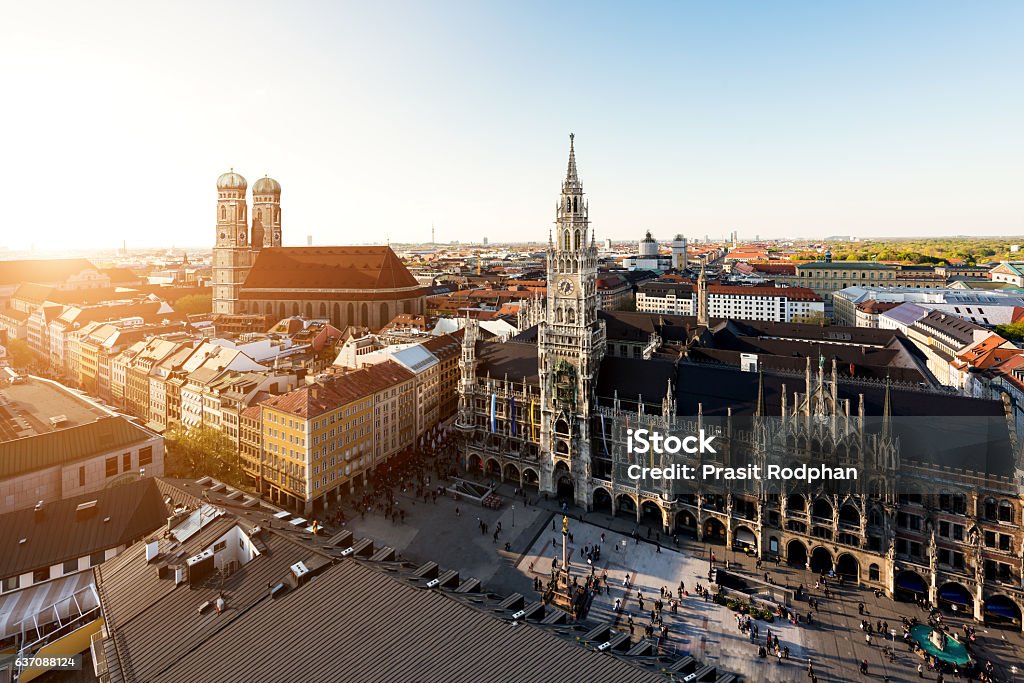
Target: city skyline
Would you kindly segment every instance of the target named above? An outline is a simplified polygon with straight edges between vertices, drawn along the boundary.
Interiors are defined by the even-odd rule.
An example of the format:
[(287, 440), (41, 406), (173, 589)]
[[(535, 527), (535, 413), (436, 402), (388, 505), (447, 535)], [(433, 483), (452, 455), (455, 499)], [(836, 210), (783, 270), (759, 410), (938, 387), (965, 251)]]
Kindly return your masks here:
[(68, 4), (55, 20), (29, 5), (15, 7), (0, 34), (4, 61), (20, 65), (0, 76), (13, 103), (4, 113), (12, 135), (0, 179), (11, 191), (3, 247), (36, 249), (213, 244), (216, 177), (232, 167), (252, 183), (267, 173), (281, 183), (285, 245), (326, 244), (428, 242), (434, 225), (438, 242), (544, 241), (554, 217), (555, 186), (571, 132), (576, 132), (578, 158), (597, 239), (634, 240), (649, 228), (662, 241), (674, 234), (753, 237), (1024, 235), (1024, 218), (1018, 198), (1024, 145), (1017, 129), (1024, 105), (1013, 68), (1024, 54), (1011, 35), (1024, 10), (1014, 3), (863, 5), (852, 8), (656, 5), (641, 8), (447, 5), (429, 8), (412, 4), (382, 8), (309, 4), (294, 8), (227, 4), (178, 10), (112, 4), (108, 14)]

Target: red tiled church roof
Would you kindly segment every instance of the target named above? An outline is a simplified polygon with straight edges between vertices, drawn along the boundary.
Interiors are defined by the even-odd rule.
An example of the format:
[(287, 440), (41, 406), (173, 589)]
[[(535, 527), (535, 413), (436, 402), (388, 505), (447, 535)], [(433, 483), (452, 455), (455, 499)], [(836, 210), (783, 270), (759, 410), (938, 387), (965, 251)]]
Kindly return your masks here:
[(243, 290), (250, 288), (391, 290), (417, 287), (420, 285), (388, 246), (336, 246), (332, 247), (282, 247), (263, 249), (259, 254), (243, 286)]

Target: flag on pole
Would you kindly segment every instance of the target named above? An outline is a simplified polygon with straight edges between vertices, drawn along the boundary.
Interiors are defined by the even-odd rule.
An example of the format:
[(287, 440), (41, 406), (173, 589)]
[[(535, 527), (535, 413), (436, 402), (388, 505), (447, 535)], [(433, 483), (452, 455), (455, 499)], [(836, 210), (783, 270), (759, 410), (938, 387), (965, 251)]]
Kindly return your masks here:
[(601, 421), (602, 441), (604, 449), (605, 456), (608, 457), (609, 453), (607, 442), (607, 436), (605, 422), (605, 417), (603, 413), (600, 415)]
[(515, 400), (513, 395), (510, 399), (510, 409), (511, 431), (512, 436), (517, 436), (517, 430), (515, 408)]
[(536, 432), (535, 409), (536, 402), (531, 398), (530, 409), (530, 413), (529, 417), (530, 425), (531, 440), (536, 441)]
[(490, 430), (492, 433), (496, 432), (496, 406), (497, 402), (496, 397), (496, 393), (492, 392), (491, 400), (490, 413)]

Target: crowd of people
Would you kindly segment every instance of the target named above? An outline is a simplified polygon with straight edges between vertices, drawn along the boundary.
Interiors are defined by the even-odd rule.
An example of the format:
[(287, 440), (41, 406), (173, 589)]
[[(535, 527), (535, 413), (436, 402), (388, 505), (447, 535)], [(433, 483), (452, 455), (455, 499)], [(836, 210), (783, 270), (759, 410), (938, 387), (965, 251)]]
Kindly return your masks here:
[[(362, 492), (348, 502), (361, 517), (377, 511), (395, 524), (404, 523), (416, 502), (431, 505), (448, 493), (448, 481), (459, 474), (453, 450), (442, 449), (413, 453), (374, 472)], [(633, 589), (631, 575), (626, 573), (621, 594), (612, 601), (616, 622), (623, 622), (632, 635), (639, 629), (647, 637), (656, 637), (660, 647), (668, 643), (671, 631), (665, 615), (676, 616), (685, 609), (685, 599), (691, 597), (682, 581), (675, 590), (662, 586), (657, 599), (644, 596), (643, 591)], [(589, 574), (576, 574), (567, 587), (559, 572), (560, 539), (557, 535), (552, 543), (554, 555), (551, 574), (547, 581), (534, 573), (533, 588), (550, 601), (558, 591), (568, 599), (570, 612), (578, 619), (586, 618), (597, 595), (610, 593), (607, 572), (598, 570), (606, 535), (602, 531), (599, 543), (586, 543), (574, 550), (589, 567)], [(949, 676), (956, 678), (973, 676), (982, 681), (996, 681), (992, 662), (970, 668), (952, 665), (924, 652), (910, 636), (910, 629), (919, 622), (914, 617), (902, 619), (903, 640), (910, 651), (921, 657), (916, 672), (942, 683)], [(823, 602), (836, 598), (833, 582), (843, 588), (844, 578), (821, 573), (811, 591), (802, 584), (795, 591), (796, 600), (807, 603), (806, 613), (780, 604), (773, 612), (775, 617), (812, 626)], [(780, 640), (777, 632), (747, 615), (737, 614), (736, 626), (757, 648), (757, 656), (774, 658), (781, 663), (791, 657), (791, 647)], [(896, 661), (895, 650), (882, 641), (891, 634), (887, 620), (865, 618), (869, 613), (863, 601), (858, 603), (860, 627), (867, 645), (881, 644), (890, 661)], [(928, 625), (947, 631), (942, 614), (925, 601), (918, 605), (928, 613)], [(341, 506), (325, 512), (324, 523), (341, 527), (348, 521)], [(958, 638), (970, 651), (976, 637), (975, 627), (964, 623), (962, 636)], [(716, 595), (696, 581), (693, 595), (703, 601), (715, 600)], [(775, 577), (763, 570), (763, 560), (757, 559), (754, 566), (767, 584), (776, 585)], [(648, 530), (644, 536), (661, 551), (661, 533)], [(860, 662), (860, 672), (869, 676), (872, 665), (866, 658)], [(816, 683), (818, 675), (808, 660), (807, 675), (812, 683)], [(481, 535), (492, 531), (488, 523), (477, 517)], [(513, 496), (529, 503), (528, 493), (517, 487)], [(496, 545), (501, 534), (500, 521), (491, 534)], [(638, 544), (642, 537), (638, 530), (633, 530), (631, 539)], [(635, 599), (638, 612), (628, 609), (631, 599)], [(672, 545), (678, 547), (679, 537), (668, 536)], [(571, 533), (566, 538), (571, 544), (575, 540)], [(777, 556), (774, 561), (777, 568), (780, 563)]]

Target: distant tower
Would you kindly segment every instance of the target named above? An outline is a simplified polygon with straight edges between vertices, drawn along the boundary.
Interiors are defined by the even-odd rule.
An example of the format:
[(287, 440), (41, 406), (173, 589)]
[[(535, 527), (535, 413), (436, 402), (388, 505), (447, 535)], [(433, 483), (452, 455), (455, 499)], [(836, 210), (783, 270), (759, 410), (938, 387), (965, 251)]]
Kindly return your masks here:
[(253, 200), (253, 222), (259, 221), (263, 227), (263, 238), (262, 247), (278, 247), (282, 245), (282, 229), (280, 201), (281, 187), (278, 181), (266, 176), (257, 180), (252, 186)]
[(672, 243), (672, 267), (678, 271), (684, 270), (688, 267), (687, 240), (683, 235), (677, 234)]
[(654, 237), (653, 239), (652, 233), (648, 230), (644, 238), (638, 243), (639, 257), (642, 258), (655, 258), (658, 254), (658, 244)]
[(709, 296), (705, 265), (702, 261), (697, 284), (697, 302), (697, 323), (698, 327), (709, 328)]
[(251, 265), (251, 255), (248, 240), (246, 193), (247, 185), (246, 179), (232, 170), (218, 177), (217, 188), (218, 193), (216, 229), (217, 234), (213, 255), (213, 313), (231, 314), (239, 312), (239, 291)]

